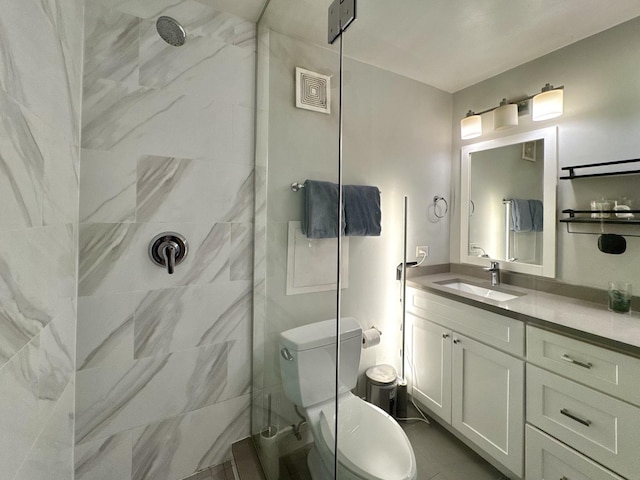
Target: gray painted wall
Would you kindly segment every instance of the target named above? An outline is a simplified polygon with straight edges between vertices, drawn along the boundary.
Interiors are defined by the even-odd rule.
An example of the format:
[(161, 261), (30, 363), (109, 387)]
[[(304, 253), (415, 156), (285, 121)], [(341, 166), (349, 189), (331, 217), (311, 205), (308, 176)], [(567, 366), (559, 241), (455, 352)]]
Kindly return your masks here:
[[(378, 237), (349, 237), (349, 286), (343, 292), (342, 315), (355, 317), (366, 329), (375, 323), (384, 333), (381, 345), (364, 353), (361, 369), (376, 363), (391, 363), (399, 367), (399, 327), (401, 307), (398, 298), (399, 286), (395, 279), (395, 268), (402, 258), (402, 214), (403, 196), (408, 195), (410, 200), (409, 237), (409, 260), (414, 259), (415, 245), (429, 245), (432, 250), (426, 264), (447, 263), (449, 256), (449, 216), (439, 220), (433, 215), (432, 200), (434, 195), (449, 196), (451, 94), (406, 78), (347, 58), (345, 63), (344, 120), (344, 179), (346, 183), (376, 185), (382, 192), (382, 235)], [(259, 397), (266, 392), (280, 392), (277, 334), (289, 328), (336, 317), (335, 291), (286, 296), (287, 222), (302, 219), (303, 194), (291, 192), (290, 183), (307, 179), (337, 181), (338, 121), (338, 58), (335, 52), (271, 31), (269, 37), (268, 126), (268, 147), (262, 152), (263, 160), (268, 157), (266, 237), (266, 308), (259, 338), (263, 343), (257, 346), (255, 364), (261, 367), (256, 385), (263, 385), (266, 390), (253, 392)], [(332, 76), (332, 115), (295, 109), (295, 66)], [(286, 410), (287, 401), (280, 397), (274, 399), (275, 408)], [(335, 262), (335, 258), (327, 258), (326, 262)], [(256, 429), (260, 428), (258, 415)]]
[[(640, 48), (640, 17), (576, 43), (461, 91), (453, 94), (453, 114), (452, 187), (459, 203), (460, 149), (463, 144), (474, 141), (460, 141), (459, 121), (469, 109), (480, 111), (498, 104), (501, 97), (516, 98), (536, 93), (547, 82), (557, 85), (564, 85), (564, 115), (555, 119), (533, 123), (529, 117), (520, 117), (520, 126), (505, 132), (506, 136), (522, 131), (558, 125), (558, 140), (559, 166), (638, 158), (640, 121), (637, 109), (640, 104)], [(640, 287), (640, 258), (637, 254), (640, 239), (627, 237), (627, 253), (618, 256), (601, 253), (597, 248), (597, 235), (568, 234), (564, 226), (559, 224), (557, 235), (557, 278), (564, 282), (606, 289), (608, 280), (615, 279), (630, 282)], [(640, 199), (637, 176), (558, 182), (558, 219), (561, 210), (567, 208), (588, 209), (590, 199), (602, 197), (615, 199), (625, 194), (635, 199), (637, 208)], [(452, 220), (451, 262), (459, 262), (459, 209), (455, 208)], [(494, 132), (478, 138), (478, 141), (497, 137)], [(629, 227), (624, 232), (640, 233), (637, 227)]]

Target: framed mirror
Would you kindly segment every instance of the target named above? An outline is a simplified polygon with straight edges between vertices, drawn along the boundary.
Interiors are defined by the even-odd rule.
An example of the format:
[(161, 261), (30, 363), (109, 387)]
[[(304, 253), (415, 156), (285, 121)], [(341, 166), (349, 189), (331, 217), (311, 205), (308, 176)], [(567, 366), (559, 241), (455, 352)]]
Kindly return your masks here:
[(489, 261), (499, 261), (501, 269), (555, 278), (556, 242), (557, 133), (556, 126), (463, 146), (461, 153), (461, 262), (488, 267)]

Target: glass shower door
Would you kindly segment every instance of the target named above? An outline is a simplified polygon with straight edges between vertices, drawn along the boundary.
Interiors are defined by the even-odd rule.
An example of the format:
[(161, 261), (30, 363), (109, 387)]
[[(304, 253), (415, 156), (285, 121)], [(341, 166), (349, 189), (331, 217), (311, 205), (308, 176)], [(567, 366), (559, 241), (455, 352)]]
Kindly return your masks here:
[[(330, 216), (338, 226), (338, 101), (339, 55), (336, 48), (327, 45), (327, 3), (292, 0), (271, 0), (258, 24), (257, 106), (255, 187), (256, 191), (255, 222), (252, 436), (268, 480), (309, 478), (309, 462), (331, 478), (335, 477), (334, 445), (322, 435), (321, 424), (334, 428), (337, 360), (337, 266), (338, 238), (322, 238), (322, 225), (303, 225), (304, 219), (311, 217), (306, 201), (309, 180), (330, 183), (335, 193)], [(303, 17), (301, 8), (308, 11)]]

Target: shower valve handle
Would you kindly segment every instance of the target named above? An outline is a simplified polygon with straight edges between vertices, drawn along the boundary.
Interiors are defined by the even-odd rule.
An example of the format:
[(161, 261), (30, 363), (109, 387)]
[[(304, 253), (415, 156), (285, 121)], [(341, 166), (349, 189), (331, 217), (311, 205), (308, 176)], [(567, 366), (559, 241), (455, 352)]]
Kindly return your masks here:
[(162, 253), (167, 269), (168, 274), (173, 274), (175, 269), (176, 252), (179, 247), (175, 242), (167, 242), (162, 248)]
[(185, 238), (181, 235), (174, 232), (165, 232), (153, 238), (149, 245), (149, 255), (152, 261), (157, 265), (165, 268), (168, 274), (173, 274), (176, 266), (182, 262), (188, 253), (188, 244)]

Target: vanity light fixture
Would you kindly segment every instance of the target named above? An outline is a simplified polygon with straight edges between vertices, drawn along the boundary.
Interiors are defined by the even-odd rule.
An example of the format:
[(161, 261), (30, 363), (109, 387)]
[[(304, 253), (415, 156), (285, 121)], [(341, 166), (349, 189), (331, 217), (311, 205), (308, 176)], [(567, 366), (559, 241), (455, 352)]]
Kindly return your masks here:
[(482, 120), (480, 115), (475, 113), (471, 110), (469, 110), (465, 117), (461, 120), (460, 124), (461, 130), (461, 139), (465, 140), (475, 138), (482, 134)]
[(482, 135), (482, 122), (481, 115), (493, 111), (494, 121), (494, 131), (518, 126), (518, 116), (528, 113), (529, 101), (531, 100), (532, 121), (548, 120), (563, 114), (563, 92), (564, 86), (554, 87), (547, 82), (540, 93), (510, 101), (504, 98), (498, 106), (476, 113), (470, 110), (461, 121), (461, 139), (465, 140), (475, 138)]
[(513, 127), (518, 126), (518, 105), (514, 103), (509, 103), (506, 98), (503, 98), (498, 108), (493, 111), (494, 117), (494, 130), (498, 131)]
[(532, 102), (532, 121), (540, 121), (554, 118), (563, 114), (563, 87), (555, 88), (548, 83), (542, 88), (542, 92), (534, 96)]

